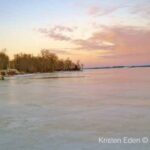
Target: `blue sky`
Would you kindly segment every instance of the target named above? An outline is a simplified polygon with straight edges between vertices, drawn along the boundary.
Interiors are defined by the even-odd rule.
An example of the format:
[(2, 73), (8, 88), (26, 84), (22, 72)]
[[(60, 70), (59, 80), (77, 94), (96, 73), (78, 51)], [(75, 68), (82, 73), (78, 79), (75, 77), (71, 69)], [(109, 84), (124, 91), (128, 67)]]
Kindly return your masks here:
[[(138, 54), (141, 53), (140, 50), (135, 50), (129, 47), (133, 45), (128, 41), (127, 45), (122, 44), (122, 47), (115, 46), (116, 50), (112, 51), (112, 49), (106, 51), (104, 48), (104, 43), (110, 43), (113, 45), (119, 45), (120, 39), (124, 40), (125, 44), (127, 41), (126, 37), (130, 36), (130, 38), (136, 34), (136, 36), (140, 36), (141, 32), (146, 34), (142, 38), (147, 38), (149, 33), (150, 18), (149, 16), (150, 4), (149, 0), (101, 0), (31, 0), (0, 0), (0, 49), (7, 48), (8, 50), (8, 54), (12, 57), (14, 53), (22, 52), (26, 52), (36, 54), (43, 48), (52, 49), (62, 57), (70, 57), (75, 60), (79, 59), (88, 65), (108, 65), (113, 63), (116, 64), (130, 64), (149, 63), (147, 55), (149, 52), (149, 47), (142, 41), (145, 41), (140, 37), (136, 40), (142, 44), (146, 45), (146, 50), (141, 50), (145, 55), (146, 60), (143, 58), (137, 58), (136, 53)], [(94, 33), (105, 32), (106, 26), (110, 31), (109, 35), (114, 34), (112, 38), (116, 38), (117, 35), (117, 41), (110, 39), (108, 35), (106, 39), (96, 39)], [(135, 60), (133, 61), (122, 56), (129, 56), (130, 54), (135, 56)], [(67, 53), (59, 54), (60, 50), (69, 52), (67, 56)], [(65, 40), (61, 38), (69, 35), (69, 40)], [(134, 34), (130, 35), (128, 34), (129, 28)], [(74, 31), (70, 32), (65, 29), (70, 28)], [(118, 33), (121, 27), (123, 33)], [(42, 32), (38, 29), (43, 29), (47, 32)], [(91, 61), (89, 61), (89, 56), (93, 57)], [(94, 37), (97, 41), (89, 41), (94, 39)], [(127, 50), (123, 49), (128, 46)], [(116, 57), (119, 60), (115, 61)], [(123, 57), (124, 61), (120, 58)], [(92, 47), (91, 49), (88, 47)], [(96, 50), (93, 48), (97, 48)], [(90, 44), (95, 43), (92, 45)]]

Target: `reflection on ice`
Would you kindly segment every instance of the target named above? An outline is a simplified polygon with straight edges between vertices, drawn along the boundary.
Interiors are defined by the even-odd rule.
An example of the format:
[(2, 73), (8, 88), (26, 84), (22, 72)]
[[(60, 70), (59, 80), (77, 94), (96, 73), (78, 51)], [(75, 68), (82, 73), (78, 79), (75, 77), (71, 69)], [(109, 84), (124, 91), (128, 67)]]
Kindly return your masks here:
[(0, 149), (5, 150), (11, 149), (12, 150), (46, 150), (50, 149), (63, 150), (69, 149), (76, 150), (88, 149), (101, 150), (107, 149), (124, 150), (128, 149), (137, 150), (149, 150), (149, 144), (142, 145), (111, 145), (105, 144), (103, 145), (98, 143), (98, 136), (111, 137), (120, 137), (127, 136), (136, 137), (149, 136), (150, 130), (150, 96), (149, 92), (150, 86), (149, 68), (141, 68), (131, 69), (127, 68), (125, 69), (93, 70), (86, 70), (82, 72), (62, 72), (46, 74), (35, 74), (16, 76), (7, 78), (5, 81), (0, 81)]

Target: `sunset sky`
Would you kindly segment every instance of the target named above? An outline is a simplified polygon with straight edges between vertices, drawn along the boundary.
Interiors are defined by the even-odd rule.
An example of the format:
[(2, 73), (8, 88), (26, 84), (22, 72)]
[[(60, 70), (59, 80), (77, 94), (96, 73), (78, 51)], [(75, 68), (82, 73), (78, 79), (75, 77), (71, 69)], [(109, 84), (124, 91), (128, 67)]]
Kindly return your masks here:
[(9, 55), (12, 59), (13, 54), (22, 52), (31, 53), (37, 55), (41, 49), (48, 49), (63, 58), (69, 57), (75, 61), (80, 60), (84, 65), (89, 67), (98, 66), (125, 65), (129, 65), (150, 64), (150, 0), (0, 0), (0, 50), (6, 48)]

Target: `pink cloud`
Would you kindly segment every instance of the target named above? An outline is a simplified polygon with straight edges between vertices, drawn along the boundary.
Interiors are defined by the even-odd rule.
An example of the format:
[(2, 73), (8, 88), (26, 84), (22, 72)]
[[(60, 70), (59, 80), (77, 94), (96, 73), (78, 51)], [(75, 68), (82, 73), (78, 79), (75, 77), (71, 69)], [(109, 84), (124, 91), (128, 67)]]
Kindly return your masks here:
[(77, 48), (75, 49), (83, 50), (87, 50), (88, 51), (93, 50), (91, 51), (98, 50), (113, 50), (113, 48), (114, 46), (110, 44), (103, 43), (103, 41), (98, 39), (95, 40), (91, 38), (84, 40), (80, 39), (74, 40), (73, 43), (76, 44)]
[(77, 49), (91, 51), (98, 50), (100, 51), (107, 50), (109, 51), (100, 57), (104, 58), (109, 60), (107, 61), (119, 62), (123, 64), (125, 64), (129, 61), (132, 65), (133, 64), (137, 62), (144, 63), (150, 63), (150, 30), (148, 29), (141, 28), (137, 27), (123, 26), (116, 26), (112, 27), (103, 27), (103, 30), (99, 31), (96, 32), (91, 35), (91, 37), (85, 40), (79, 39), (74, 41), (74, 44), (76, 44)]
[(150, 50), (150, 31), (149, 29), (145, 29), (136, 27), (117, 26), (119, 27), (113, 27), (109, 28), (109, 27), (104, 28), (103, 32), (96, 33), (93, 35), (93, 39), (99, 39), (107, 41), (115, 44), (115, 46), (116, 50), (121, 51), (139, 52), (144, 51), (149, 52)]
[(140, 28), (136, 27), (118, 26), (115, 27), (104, 27), (102, 32), (98, 32), (93, 34), (91, 38), (93, 40), (100, 40), (109, 42), (114, 44), (114, 50), (110, 52), (110, 54), (103, 56), (101, 57), (107, 60), (107, 62), (109, 62), (115, 64), (146, 64), (150, 63), (150, 30), (148, 29)]

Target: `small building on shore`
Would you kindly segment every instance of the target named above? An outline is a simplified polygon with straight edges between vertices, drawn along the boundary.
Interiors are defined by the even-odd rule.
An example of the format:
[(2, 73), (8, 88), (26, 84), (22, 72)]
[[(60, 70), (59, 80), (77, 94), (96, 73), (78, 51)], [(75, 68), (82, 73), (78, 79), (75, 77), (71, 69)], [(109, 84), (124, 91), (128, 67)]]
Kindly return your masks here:
[(0, 80), (4, 80), (4, 76), (2, 75), (0, 75)]
[(7, 76), (16, 75), (20, 73), (17, 69), (9, 69), (5, 70), (0, 70), (0, 75), (3, 76)]

